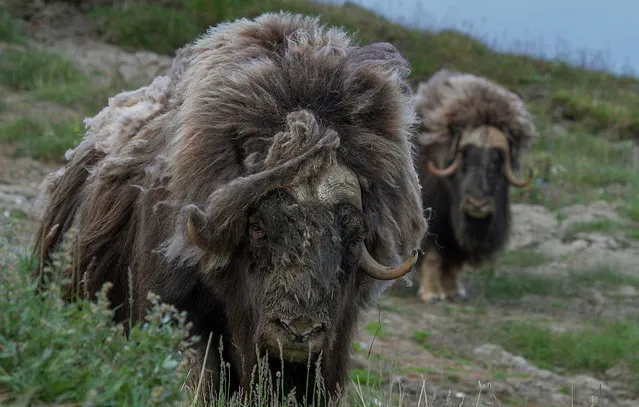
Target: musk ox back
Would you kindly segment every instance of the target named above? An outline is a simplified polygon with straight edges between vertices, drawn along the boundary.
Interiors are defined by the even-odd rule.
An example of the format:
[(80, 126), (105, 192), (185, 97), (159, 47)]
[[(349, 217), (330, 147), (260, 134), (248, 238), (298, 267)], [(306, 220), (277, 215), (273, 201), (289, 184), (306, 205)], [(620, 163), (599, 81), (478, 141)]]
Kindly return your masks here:
[[(426, 230), (409, 136), (414, 117), (410, 102), (412, 95), (406, 80), (408, 65), (391, 44), (379, 43), (359, 47), (343, 31), (321, 27), (315, 19), (281, 12), (222, 24), (178, 52), (169, 74), (138, 90), (115, 95), (98, 115), (86, 121), (87, 132), (79, 145), (68, 154), (66, 167), (51, 176), (44, 195), (46, 208), (34, 250), (44, 261), (69, 230), (75, 230), (73, 255), (78, 263), (81, 280), (69, 272), (68, 300), (77, 290), (93, 298), (105, 281), (114, 283), (109, 298), (119, 321), (143, 319), (149, 290), (188, 313), (194, 333), (223, 345), (223, 359), (231, 364), (230, 389), (247, 388), (258, 353), (268, 352), (275, 370), (283, 364), (286, 392), (295, 388), (299, 398), (305, 395), (307, 359), (316, 360), (321, 354), (322, 380), (332, 395), (345, 385), (350, 345), (360, 313), (390, 281), (407, 273), (417, 259), (416, 251)], [(219, 356), (213, 349), (206, 363), (212, 387), (219, 385)]]
[(519, 169), (521, 160), (536, 133), (531, 116), (521, 99), (515, 94), (484, 78), (466, 74), (441, 70), (428, 81), (419, 85), (416, 96), (416, 111), (420, 122), (417, 143), (420, 150), (416, 165), (422, 187), (421, 193), (423, 206), (430, 212), (429, 233), (425, 240), (424, 254), (418, 261), (420, 280), (419, 294), (424, 301), (431, 302), (458, 297), (467, 298), (465, 290), (457, 278), (464, 265), (478, 266), (494, 258), (506, 244), (509, 235), (510, 221), (509, 186), (524, 187), (532, 180), (532, 172), (527, 180), (518, 180), (513, 172)]

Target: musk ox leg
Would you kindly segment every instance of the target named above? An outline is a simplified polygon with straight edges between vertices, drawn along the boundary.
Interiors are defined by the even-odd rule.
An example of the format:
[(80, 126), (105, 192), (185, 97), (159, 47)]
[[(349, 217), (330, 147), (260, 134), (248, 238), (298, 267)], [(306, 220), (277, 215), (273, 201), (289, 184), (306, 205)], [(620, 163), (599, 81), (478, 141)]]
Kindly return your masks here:
[(420, 280), (419, 295), (424, 302), (432, 304), (445, 299), (445, 293), (441, 285), (440, 280), (442, 269), (442, 260), (440, 254), (435, 250), (431, 249), (421, 258), (418, 266), (420, 271)]
[(443, 267), (440, 279), (440, 283), (447, 299), (452, 300), (456, 299), (467, 300), (468, 296), (464, 287), (460, 280), (460, 277), (463, 271), (462, 266), (454, 265), (447, 267)]

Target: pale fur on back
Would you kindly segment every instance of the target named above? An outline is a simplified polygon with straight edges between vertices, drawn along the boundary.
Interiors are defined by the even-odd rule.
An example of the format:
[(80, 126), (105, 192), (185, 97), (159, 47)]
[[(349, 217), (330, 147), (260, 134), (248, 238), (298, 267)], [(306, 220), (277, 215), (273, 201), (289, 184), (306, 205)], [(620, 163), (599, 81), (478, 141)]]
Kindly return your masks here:
[[(417, 174), (410, 163), (415, 153), (410, 143), (410, 127), (415, 120), (411, 90), (406, 82), (409, 66), (390, 44), (360, 47), (353, 44), (345, 32), (320, 26), (317, 19), (286, 13), (267, 13), (252, 20), (242, 19), (216, 26), (196, 41), (178, 51), (170, 72), (138, 90), (121, 93), (109, 99), (109, 104), (94, 117), (85, 120), (86, 133), (80, 144), (67, 154), (68, 166), (47, 178), (42, 204), (47, 209), (36, 247), (48, 250), (57, 243), (71, 224), (85, 229), (85, 240), (97, 241), (108, 250), (109, 228), (99, 228), (100, 221), (115, 229), (121, 222), (133, 233), (136, 225), (151, 219), (128, 219), (108, 207), (109, 203), (99, 204), (100, 196), (119, 197), (113, 205), (138, 211), (146, 194), (157, 194), (163, 198), (154, 203), (154, 211), (161, 207), (153, 221), (161, 224), (161, 243), (150, 249), (164, 253), (167, 264), (188, 267), (198, 265), (206, 254), (187, 238), (185, 208), (195, 204), (209, 214), (216, 211), (231, 211), (244, 198), (238, 196), (224, 209), (211, 200), (213, 195), (233, 186), (231, 182), (263, 171), (268, 147), (277, 132), (287, 130), (286, 116), (307, 106), (281, 104), (298, 96), (303, 100), (317, 100), (333, 72), (339, 84), (326, 102), (316, 102), (318, 122), (332, 121), (341, 138), (338, 159), (357, 173), (360, 179), (366, 210), (375, 218), (371, 252), (381, 262), (398, 265), (419, 243), (427, 227), (422, 211)], [(120, 242), (125, 253), (118, 260), (123, 262), (144, 244)], [(285, 71), (290, 78), (281, 79), (279, 65), (287, 65), (302, 60), (300, 71)], [(57, 234), (47, 235), (55, 223), (65, 223)], [(305, 83), (304, 89), (289, 88), (287, 80), (295, 84)], [(150, 236), (137, 236), (143, 240), (154, 241)], [(347, 130), (355, 128), (350, 138), (345, 135)], [(370, 86), (362, 88), (361, 81), (368, 81)], [(66, 174), (70, 170), (86, 176)], [(119, 255), (108, 252), (114, 259)]]
[(428, 81), (419, 84), (415, 97), (416, 112), (421, 122), (418, 141), (423, 147), (437, 142), (449, 145), (454, 142), (451, 128), (461, 130), (482, 125), (492, 125), (503, 131), (509, 138), (511, 154), (511, 165), (514, 170), (519, 169), (521, 158), (529, 148), (536, 133), (531, 114), (520, 97), (502, 86), (483, 77), (443, 69), (436, 72)]

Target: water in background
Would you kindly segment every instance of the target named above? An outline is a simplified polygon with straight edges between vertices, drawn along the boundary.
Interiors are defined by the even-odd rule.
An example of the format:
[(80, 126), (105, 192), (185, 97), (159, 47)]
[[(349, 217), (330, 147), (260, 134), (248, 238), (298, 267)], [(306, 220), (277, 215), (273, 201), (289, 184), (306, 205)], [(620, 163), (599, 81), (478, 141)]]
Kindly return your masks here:
[[(618, 74), (639, 77), (639, 0), (348, 0), (354, 3), (374, 11), (395, 22), (411, 27), (435, 31), (452, 28), (471, 35), (481, 40), (496, 50), (521, 53), (546, 59), (558, 58), (575, 65), (612, 72)], [(343, 4), (345, 0), (322, 0), (332, 4)]]

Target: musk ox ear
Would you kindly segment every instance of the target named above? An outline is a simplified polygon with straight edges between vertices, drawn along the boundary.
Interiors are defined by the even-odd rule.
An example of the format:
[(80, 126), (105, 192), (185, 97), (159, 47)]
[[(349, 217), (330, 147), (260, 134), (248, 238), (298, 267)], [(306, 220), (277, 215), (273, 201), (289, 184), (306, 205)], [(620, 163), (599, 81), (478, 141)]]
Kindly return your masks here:
[(232, 255), (235, 248), (240, 242), (244, 233), (246, 222), (246, 217), (244, 213), (237, 212), (225, 219), (220, 219), (226, 211), (221, 211), (209, 216), (195, 205), (188, 205), (183, 209), (186, 211), (187, 233), (189, 240), (208, 255), (207, 261), (212, 268), (221, 268), (227, 265)]

